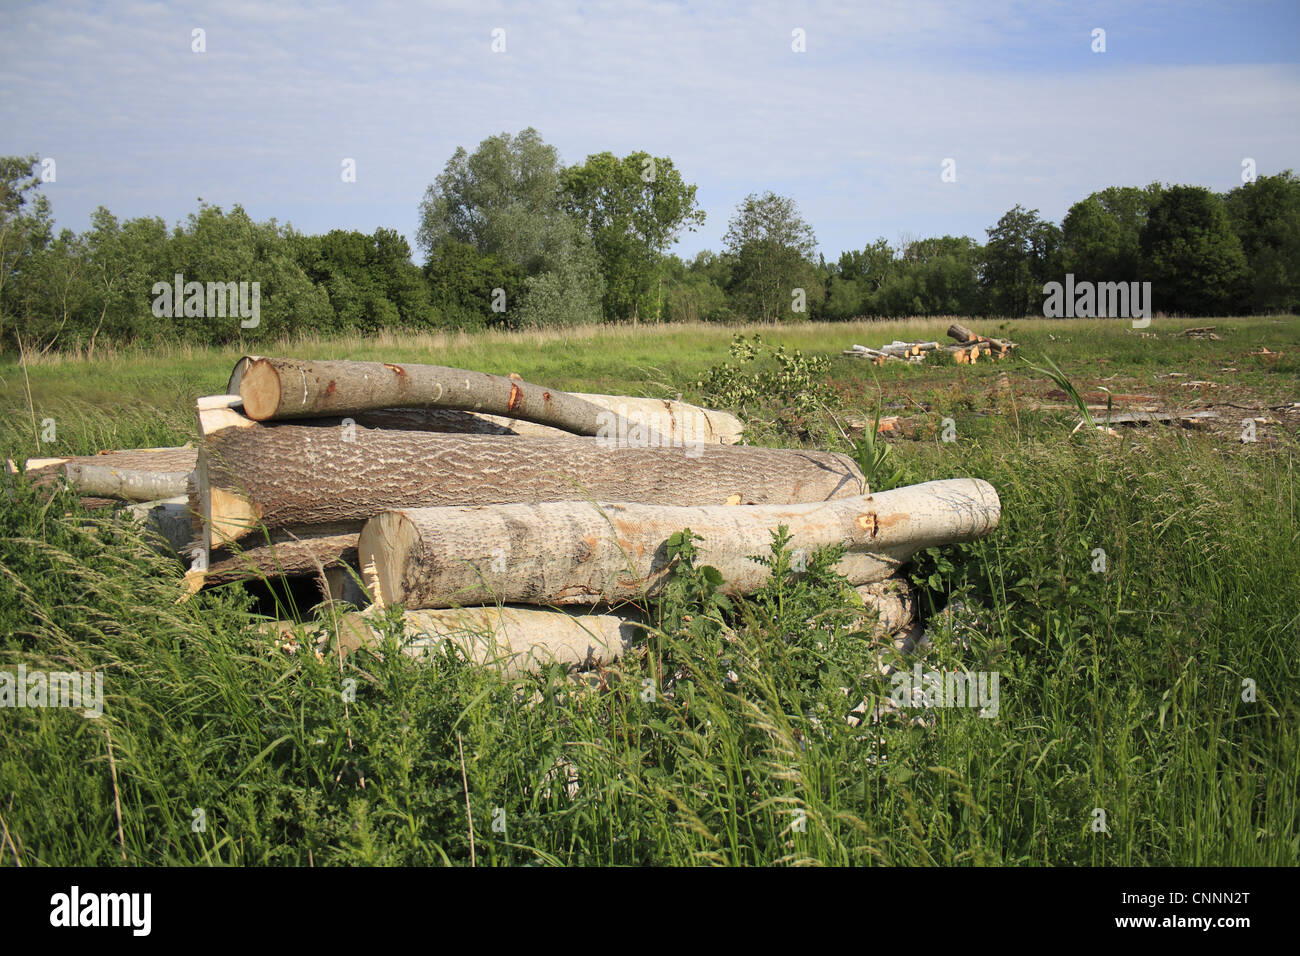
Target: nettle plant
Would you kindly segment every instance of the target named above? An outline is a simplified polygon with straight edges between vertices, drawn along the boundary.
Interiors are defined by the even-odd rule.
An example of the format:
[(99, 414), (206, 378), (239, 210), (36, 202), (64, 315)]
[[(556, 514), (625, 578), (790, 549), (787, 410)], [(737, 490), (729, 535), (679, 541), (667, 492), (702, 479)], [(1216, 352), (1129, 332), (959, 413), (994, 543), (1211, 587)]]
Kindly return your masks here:
[[(798, 348), (789, 353), (785, 347), (762, 342), (760, 334), (754, 334), (752, 340), (743, 335), (734, 336), (728, 351), (738, 364), (725, 363), (713, 366), (704, 378), (693, 385), (712, 403), (739, 410), (765, 410), (776, 414), (779, 425), (795, 426), (818, 410), (842, 408), (842, 400), (829, 383), (830, 360), (824, 356), (805, 356)], [(755, 372), (753, 364), (765, 359), (772, 364)]]
[(862, 610), (846, 580), (834, 570), (844, 550), (835, 546), (806, 554), (789, 548), (789, 530), (783, 526), (773, 532), (768, 554), (751, 555), (751, 560), (770, 569), (770, 581), (747, 597), (729, 597), (719, 592), (724, 581), (716, 568), (699, 563), (698, 536), (687, 528), (668, 539), (671, 577), (656, 603), (658, 625), (650, 650), (665, 690), (692, 695), (705, 685), (737, 706), (742, 698), (757, 700), (774, 693), (807, 714), (844, 710), (845, 687), (858, 688), (871, 670), (869, 643), (864, 640)]

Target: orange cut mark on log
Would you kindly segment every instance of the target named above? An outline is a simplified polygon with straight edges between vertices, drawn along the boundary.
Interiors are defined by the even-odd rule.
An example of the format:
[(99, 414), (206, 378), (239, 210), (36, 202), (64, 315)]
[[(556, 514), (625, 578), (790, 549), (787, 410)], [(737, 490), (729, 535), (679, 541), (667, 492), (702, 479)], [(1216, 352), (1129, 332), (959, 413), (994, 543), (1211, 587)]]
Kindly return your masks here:
[(401, 366), (385, 363), (385, 367), (391, 370), (396, 375), (401, 376), (405, 376), (406, 374), (404, 370)]
[(511, 392), (507, 407), (507, 412), (513, 413), (520, 404), (522, 404), (523, 395), (522, 391), (515, 382), (511, 381)]
[(860, 515), (855, 519), (855, 523), (859, 528), (868, 533), (869, 537), (875, 539), (880, 526), (879, 518), (875, 512), (869, 512)]

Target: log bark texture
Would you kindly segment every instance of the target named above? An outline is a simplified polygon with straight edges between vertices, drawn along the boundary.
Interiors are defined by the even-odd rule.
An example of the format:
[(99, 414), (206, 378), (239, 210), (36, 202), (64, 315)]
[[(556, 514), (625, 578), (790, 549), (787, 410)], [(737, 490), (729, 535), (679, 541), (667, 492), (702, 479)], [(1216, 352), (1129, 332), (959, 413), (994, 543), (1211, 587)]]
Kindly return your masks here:
[(201, 456), (197, 476), (197, 503), (205, 525), (201, 540), (211, 546), (234, 541), (260, 525), (270, 528), (362, 521), (390, 508), (577, 500), (632, 501), (665, 504), (761, 504), (827, 500), (861, 493), (862, 474), (854, 461), (841, 454), (720, 445), (659, 448), (617, 447), (592, 439), (432, 434), (371, 429), (321, 428), (286, 424), (258, 425), (228, 406), (229, 396), (200, 399)]
[(299, 529), (272, 532), (270, 539), (241, 548), (233, 547), (215, 548), (209, 553), (207, 568), (192, 568), (186, 575), (186, 589), (192, 593), (205, 586), (263, 577), (318, 575), (322, 568), (328, 574), (333, 570), (357, 566), (357, 534), (353, 532), (336, 533)]
[(107, 452), (96, 455), (57, 459), (32, 459), (26, 463), (26, 474), (38, 484), (52, 483), (60, 476), (66, 477), (71, 487), (81, 495), (144, 502), (170, 498), (185, 494), (187, 480), (196, 467), (198, 451), (192, 448), (158, 448)]
[(773, 531), (784, 524), (792, 535), (788, 548), (806, 553), (831, 545), (843, 545), (850, 551), (838, 569), (855, 585), (882, 579), (918, 549), (977, 538), (996, 528), (1001, 506), (993, 487), (978, 479), (954, 479), (821, 503), (733, 508), (713, 506), (691, 507), (569, 501), (529, 505), (500, 505), (394, 510), (367, 522), (358, 541), (358, 558), (378, 602), (417, 608), (504, 603), (575, 605), (629, 601), (658, 594), (672, 573), (665, 541), (686, 527), (701, 537), (698, 562), (719, 569), (725, 593), (747, 594), (767, 583), (769, 571), (748, 556), (768, 552)]
[[(407, 610), (403, 616), (406, 634), (401, 652), (418, 659), (426, 658), (446, 642), (460, 648), (472, 662), (500, 669), (507, 677), (538, 670), (545, 663), (560, 663), (572, 669), (588, 669), (613, 663), (645, 635), (635, 616), (622, 613), (588, 613), (510, 606), (436, 610)], [(379, 643), (381, 637), (373, 622), (374, 611), (344, 615), (340, 622), (340, 637), (346, 650)]]
[(335, 416), (354, 416), (359, 412), (408, 407), (460, 409), (515, 418), (555, 427), (575, 434), (595, 436), (611, 426), (611, 412), (562, 391), (528, 383), (520, 379), (439, 366), (345, 361), (321, 361), (250, 357), (231, 374), (237, 385), (246, 416), (258, 421)]
[(868, 612), (860, 621), (860, 625), (869, 632), (873, 639), (882, 639), (910, 625), (915, 617), (915, 596), (906, 581), (898, 578), (890, 578), (858, 586), (854, 588)]

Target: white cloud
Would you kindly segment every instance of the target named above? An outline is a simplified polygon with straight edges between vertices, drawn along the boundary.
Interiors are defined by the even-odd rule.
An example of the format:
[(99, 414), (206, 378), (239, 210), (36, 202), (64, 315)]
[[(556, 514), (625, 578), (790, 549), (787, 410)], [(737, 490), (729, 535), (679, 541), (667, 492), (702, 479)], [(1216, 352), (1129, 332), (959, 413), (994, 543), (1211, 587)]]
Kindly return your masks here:
[[(829, 256), (883, 234), (961, 232), (977, 236), (1016, 202), (1059, 219), (1069, 203), (1104, 185), (1180, 180), (1226, 189), (1238, 183), (1241, 157), (1254, 156), (1264, 173), (1300, 164), (1300, 72), (1294, 64), (1179, 63), (1142, 66), (1140, 60), (1061, 55), (1059, 64), (1025, 63), (1045, 49), (1085, 49), (1091, 21), (1121, 24), (1123, 7), (1099, 6), (1085, 14), (1013, 4), (884, 3), (862, 9), (810, 3), (736, 8), (656, 2), (573, 6), (332, 4), (314, 8), (248, 2), (183, 15), (152, 2), (114, 8), (88, 3), (14, 10), (0, 42), (0, 152), (50, 154), (59, 160), (59, 182), (49, 190), (60, 224), (81, 228), (101, 202), (121, 215), (162, 214), (173, 222), (194, 208), (196, 196), (311, 229), (396, 227), (412, 237), (421, 193), (459, 144), (471, 148), (486, 135), (535, 125), (569, 162), (605, 149), (620, 153), (642, 148), (672, 156), (710, 214), (705, 230), (683, 240), (682, 251), (719, 244), (729, 213), (746, 193), (770, 188), (797, 197)], [(1151, 41), (1141, 25), (1110, 31), (1130, 48)], [(357, 159), (358, 183), (339, 183), (341, 158)], [(208, 53), (190, 53), (190, 29), (206, 29)], [(490, 53), (490, 30), (507, 30), (507, 54)], [(944, 157), (957, 159), (957, 183), (939, 182)], [(792, 28), (807, 30), (808, 53), (790, 51)]]

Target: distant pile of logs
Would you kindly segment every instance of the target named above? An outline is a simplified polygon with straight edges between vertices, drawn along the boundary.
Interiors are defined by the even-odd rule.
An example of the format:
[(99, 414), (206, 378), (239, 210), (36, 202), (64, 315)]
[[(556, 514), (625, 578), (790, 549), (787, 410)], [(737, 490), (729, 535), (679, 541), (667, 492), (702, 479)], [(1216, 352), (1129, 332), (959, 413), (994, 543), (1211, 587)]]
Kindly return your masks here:
[(957, 364), (975, 364), (981, 358), (999, 360), (1008, 357), (1018, 344), (1013, 342), (979, 335), (959, 324), (953, 324), (948, 330), (948, 335), (956, 340), (956, 344), (943, 344), (937, 341), (925, 342), (906, 342), (898, 340), (878, 348), (872, 348), (856, 344), (844, 351), (844, 355), (867, 359), (879, 366), (889, 361), (925, 362), (932, 353), (943, 352), (951, 354)]
[[(882, 637), (911, 621), (911, 600), (904, 583), (892, 576), (917, 549), (976, 538), (994, 529), (1001, 509), (993, 487), (976, 479), (937, 481), (870, 495), (861, 472), (847, 455), (735, 445), (742, 427), (733, 416), (673, 401), (581, 396), (503, 377), (434, 366), (243, 358), (232, 375), (227, 394), (198, 400), (199, 448), (132, 454), (134, 473), (95, 485), (124, 495), (177, 491), (174, 470), (196, 456), (185, 495), (136, 506), (139, 516), (194, 559), (185, 579), (189, 590), (258, 576), (314, 576), (330, 597), (370, 608), (347, 618), (355, 640), (370, 640), (384, 606), (401, 604), (413, 654), (452, 641), (473, 659), (516, 672), (550, 660), (577, 667), (609, 664), (641, 635), (645, 598), (654, 598), (670, 579), (669, 536), (686, 528), (699, 535), (699, 561), (719, 569), (728, 594), (745, 595), (763, 586), (769, 570), (749, 557), (766, 551), (778, 526), (787, 526), (795, 553), (810, 553), (829, 544), (846, 548), (838, 568), (854, 586)], [(72, 483), (85, 471), (79, 459), (57, 465)], [(139, 474), (157, 453), (159, 484)]]

